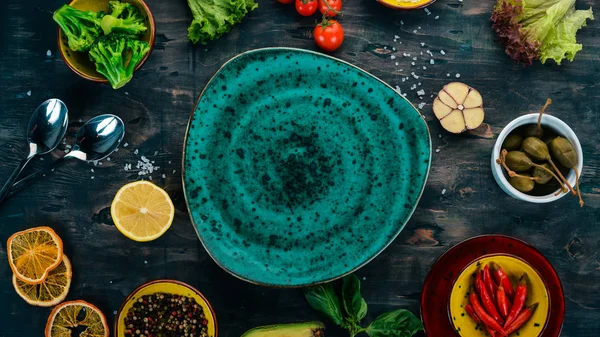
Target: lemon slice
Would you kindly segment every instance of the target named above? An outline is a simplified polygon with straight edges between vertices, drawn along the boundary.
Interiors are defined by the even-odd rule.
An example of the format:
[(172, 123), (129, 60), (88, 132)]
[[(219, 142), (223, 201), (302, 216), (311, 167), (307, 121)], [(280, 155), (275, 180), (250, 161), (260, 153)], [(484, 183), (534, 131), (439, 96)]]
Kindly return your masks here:
[(168, 230), (172, 223), (175, 209), (169, 195), (161, 188), (152, 183), (145, 181), (137, 181), (123, 186), (117, 193), (111, 205), (111, 215), (117, 229), (124, 235), (133, 240), (140, 242), (144, 242), (151, 241), (158, 238)]

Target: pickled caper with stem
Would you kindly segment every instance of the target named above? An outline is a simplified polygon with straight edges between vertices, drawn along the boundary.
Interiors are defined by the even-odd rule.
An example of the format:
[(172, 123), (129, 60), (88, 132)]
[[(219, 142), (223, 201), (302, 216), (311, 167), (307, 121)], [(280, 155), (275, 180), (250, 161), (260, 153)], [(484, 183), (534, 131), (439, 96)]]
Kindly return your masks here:
[(523, 137), (517, 133), (513, 133), (509, 135), (508, 135), (502, 145), (502, 149), (505, 149), (509, 151), (515, 151), (520, 149), (522, 141), (523, 141)]
[(525, 174), (509, 177), (509, 179), (508, 180), (511, 186), (512, 186), (519, 191), (525, 193), (529, 192), (533, 190), (535, 186), (535, 182), (531, 179), (529, 179), (533, 177), (528, 173), (523, 173)]
[(582, 199), (580, 190), (579, 185), (579, 173), (577, 167), (578, 160), (576, 151), (575, 149), (568, 139), (559, 136), (554, 139), (550, 144), (550, 152), (551, 156), (559, 162), (563, 166), (574, 170), (576, 175), (576, 188), (577, 194), (579, 198), (579, 203), (582, 208), (584, 204)]
[(547, 100), (545, 104), (540, 111), (538, 118), (538, 121), (536, 125), (531, 125), (525, 128), (523, 132), (525, 138), (526, 137), (536, 137), (540, 138), (544, 135), (544, 131), (542, 127), (541, 128), (541, 123), (542, 117), (547, 107), (551, 104), (552, 104), (552, 100), (548, 97)]
[(553, 177), (556, 178), (559, 183), (564, 190), (564, 186), (562, 186), (561, 181), (553, 174), (551, 165), (549, 163), (545, 163), (540, 165), (540, 167), (535, 167), (533, 171), (532, 175), (535, 179), (535, 182), (542, 185), (548, 183)]
[[(535, 173), (535, 170), (541, 171), (545, 173), (544, 175), (539, 175), (533, 174), (533, 180), (538, 183), (543, 184), (547, 183), (553, 176), (558, 181), (561, 186), (561, 190), (564, 192), (568, 191), (562, 184), (561, 180), (556, 176), (552, 170), (552, 168), (548, 163), (541, 165), (533, 162), (524, 152), (518, 151), (509, 151), (505, 156), (505, 163), (508, 168), (517, 172), (521, 172), (529, 170), (533, 167)], [(545, 180), (548, 176), (549, 180)], [(544, 180), (544, 182), (540, 182)], [(544, 166), (547, 165), (548, 167)]]
[(559, 176), (562, 183), (566, 184), (569, 189), (573, 195), (577, 195), (576, 193), (563, 175), (553, 162), (549, 152), (548, 146), (540, 139), (536, 137), (528, 137), (523, 141), (522, 146), (523, 151), (531, 158), (535, 160), (548, 162), (553, 168), (557, 175)]

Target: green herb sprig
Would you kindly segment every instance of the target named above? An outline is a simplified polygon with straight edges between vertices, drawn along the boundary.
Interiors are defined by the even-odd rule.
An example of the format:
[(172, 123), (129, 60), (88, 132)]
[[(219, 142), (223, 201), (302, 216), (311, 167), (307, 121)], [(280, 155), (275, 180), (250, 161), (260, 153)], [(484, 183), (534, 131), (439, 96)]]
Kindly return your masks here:
[(341, 298), (341, 303), (332, 283), (305, 288), (304, 292), (306, 299), (313, 309), (318, 311), (328, 318), (335, 324), (349, 331), (350, 337), (353, 337), (363, 332), (367, 334), (371, 337), (412, 337), (419, 331), (424, 331), (422, 323), (416, 316), (409, 311), (404, 309), (400, 309), (385, 313), (379, 316), (366, 327), (362, 327), (360, 323), (365, 318), (368, 308), (367, 303), (361, 295), (360, 286), (360, 281), (356, 275), (352, 274), (344, 277), (342, 281)]

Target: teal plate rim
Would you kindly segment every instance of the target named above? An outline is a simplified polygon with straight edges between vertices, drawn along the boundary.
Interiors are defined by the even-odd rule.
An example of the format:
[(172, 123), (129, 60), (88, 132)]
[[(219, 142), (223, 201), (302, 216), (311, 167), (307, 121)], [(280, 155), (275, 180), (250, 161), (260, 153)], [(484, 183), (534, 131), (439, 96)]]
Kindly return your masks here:
[[(402, 231), (414, 213), (418, 205), (426, 187), (431, 167), (432, 151), (432, 143), (431, 132), (423, 114), (407, 99), (399, 93), (390, 85), (376, 76), (346, 61), (329, 55), (306, 49), (287, 47), (266, 47), (249, 50), (238, 54), (228, 60), (217, 69), (204, 86), (198, 97), (191, 113), (189, 117), (184, 138), (181, 164), (182, 166), (181, 173), (183, 193), (191, 223), (196, 233), (198, 238), (205, 250), (213, 261), (221, 268), (231, 275), (243, 281), (256, 285), (280, 288), (299, 288), (327, 283), (336, 280), (353, 273), (369, 263), (383, 252), (397, 237)], [(296, 52), (312, 54), (317, 56), (326, 58), (349, 66), (369, 76), (378, 81), (391, 90), (401, 99), (408, 103), (420, 117), (427, 131), (429, 150), (427, 169), (424, 176), (424, 182), (416, 199), (413, 206), (408, 215), (406, 222), (399, 226), (397, 231), (384, 246), (370, 257), (347, 272), (336, 277), (306, 284), (290, 285), (285, 285), (264, 283), (254, 280), (248, 279), (228, 268), (219, 262), (213, 255), (198, 232), (198, 228), (193, 218), (186, 190), (185, 175), (185, 164), (187, 139), (189, 134), (190, 126), (200, 101), (206, 89), (220, 71), (233, 61), (247, 54), (270, 50)]]

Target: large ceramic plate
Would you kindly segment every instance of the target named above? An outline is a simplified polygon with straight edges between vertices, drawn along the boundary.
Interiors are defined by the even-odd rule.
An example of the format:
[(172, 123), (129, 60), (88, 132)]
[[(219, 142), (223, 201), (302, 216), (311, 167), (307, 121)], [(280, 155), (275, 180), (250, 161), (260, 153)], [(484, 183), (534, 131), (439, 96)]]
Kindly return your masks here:
[(422, 193), (430, 167), (431, 141), (426, 123), (417, 110), (393, 89), (375, 77), (343, 61), (310, 51), (282, 48), (268, 48), (244, 53), (227, 62), (206, 85), (191, 116), (184, 146), (183, 173), (185, 194), (191, 218), (201, 241), (212, 258), (228, 272), (249, 282), (274, 286), (302, 286), (329, 281), (356, 270), (379, 254), (400, 232), (412, 214)]

